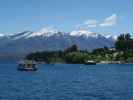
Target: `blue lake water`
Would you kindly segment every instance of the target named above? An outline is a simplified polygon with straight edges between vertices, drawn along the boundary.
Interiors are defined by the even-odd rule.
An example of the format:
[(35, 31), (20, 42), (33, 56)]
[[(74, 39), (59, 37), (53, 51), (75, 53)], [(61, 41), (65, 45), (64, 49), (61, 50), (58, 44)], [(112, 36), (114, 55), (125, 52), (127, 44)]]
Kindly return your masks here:
[(15, 64), (0, 64), (0, 100), (133, 100), (133, 65), (77, 65), (68, 64), (47, 65), (38, 65), (39, 69), (37, 71), (31, 72), (25, 72), (17, 71), (16, 67), (18, 66)]

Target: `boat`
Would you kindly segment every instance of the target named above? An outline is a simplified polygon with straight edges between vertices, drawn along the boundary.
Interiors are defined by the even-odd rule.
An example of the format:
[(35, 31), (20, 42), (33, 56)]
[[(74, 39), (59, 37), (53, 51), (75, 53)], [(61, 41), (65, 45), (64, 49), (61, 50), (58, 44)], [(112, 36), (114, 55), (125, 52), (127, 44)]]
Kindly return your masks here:
[(96, 65), (96, 62), (94, 61), (89, 61), (91, 60), (87, 61), (83, 64), (88, 65)]
[(36, 63), (35, 61), (31, 60), (23, 60), (25, 61), (20, 61), (18, 64), (18, 70), (23, 71), (36, 71), (37, 70)]

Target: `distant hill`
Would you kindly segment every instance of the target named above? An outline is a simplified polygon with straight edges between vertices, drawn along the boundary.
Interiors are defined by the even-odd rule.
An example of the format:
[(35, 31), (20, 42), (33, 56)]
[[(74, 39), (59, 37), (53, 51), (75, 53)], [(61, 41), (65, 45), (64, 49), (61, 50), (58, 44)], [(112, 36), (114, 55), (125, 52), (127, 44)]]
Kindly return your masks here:
[(11, 59), (20, 59), (26, 55), (26, 54), (37, 51), (52, 50), (50, 51), (57, 50), (63, 50), (69, 47), (74, 44), (76, 44), (82, 50), (86, 50), (90, 51), (97, 48), (108, 47), (113, 47), (114, 45), (114, 40), (112, 36), (108, 37), (102, 35), (97, 33), (90, 32), (86, 30), (76, 30), (69, 33), (62, 32), (56, 29), (51, 28), (47, 27), (37, 32), (26, 31), (15, 34), (9, 35), (5, 35), (1, 34), (0, 37), (0, 60), (6, 59), (10, 60)]

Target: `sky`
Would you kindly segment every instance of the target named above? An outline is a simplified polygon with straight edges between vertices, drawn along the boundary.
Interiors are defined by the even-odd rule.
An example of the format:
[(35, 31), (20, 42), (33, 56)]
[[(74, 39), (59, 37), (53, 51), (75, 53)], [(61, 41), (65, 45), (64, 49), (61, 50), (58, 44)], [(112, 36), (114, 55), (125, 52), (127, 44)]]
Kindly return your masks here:
[(62, 31), (66, 32), (70, 32), (76, 29), (76, 30), (81, 29), (86, 29), (90, 31), (95, 32), (106, 34), (110, 34), (110, 33), (114, 34), (118, 34), (127, 32), (129, 33), (133, 33), (133, 14), (132, 12), (133, 8), (132, 3), (133, 5), (133, 0), (0, 0), (0, 33), (8, 34), (13, 33), (25, 31), (27, 30), (34, 31), (40, 30), (41, 28), (49, 26), (51, 27), (55, 27)]

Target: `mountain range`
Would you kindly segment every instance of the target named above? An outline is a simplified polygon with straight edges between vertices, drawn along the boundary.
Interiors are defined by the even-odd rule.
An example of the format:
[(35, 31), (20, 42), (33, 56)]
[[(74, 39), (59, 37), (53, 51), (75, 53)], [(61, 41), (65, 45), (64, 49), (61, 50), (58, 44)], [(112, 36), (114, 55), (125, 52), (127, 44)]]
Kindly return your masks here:
[(56, 29), (50, 27), (46, 27), (41, 30), (36, 32), (26, 31), (14, 34), (8, 35), (6, 35), (0, 34), (0, 60), (11, 60), (9, 59), (16, 60), (20, 59), (23, 57), (27, 54), (32, 52), (48, 50), (52, 51), (55, 50), (63, 50), (69, 47), (74, 44), (76, 44), (81, 50), (85, 50), (92, 51), (93, 49), (105, 47), (113, 47), (114, 45), (115, 38), (112, 36), (106, 36), (96, 33), (91, 32), (87, 30), (75, 30), (69, 33), (62, 32)]

